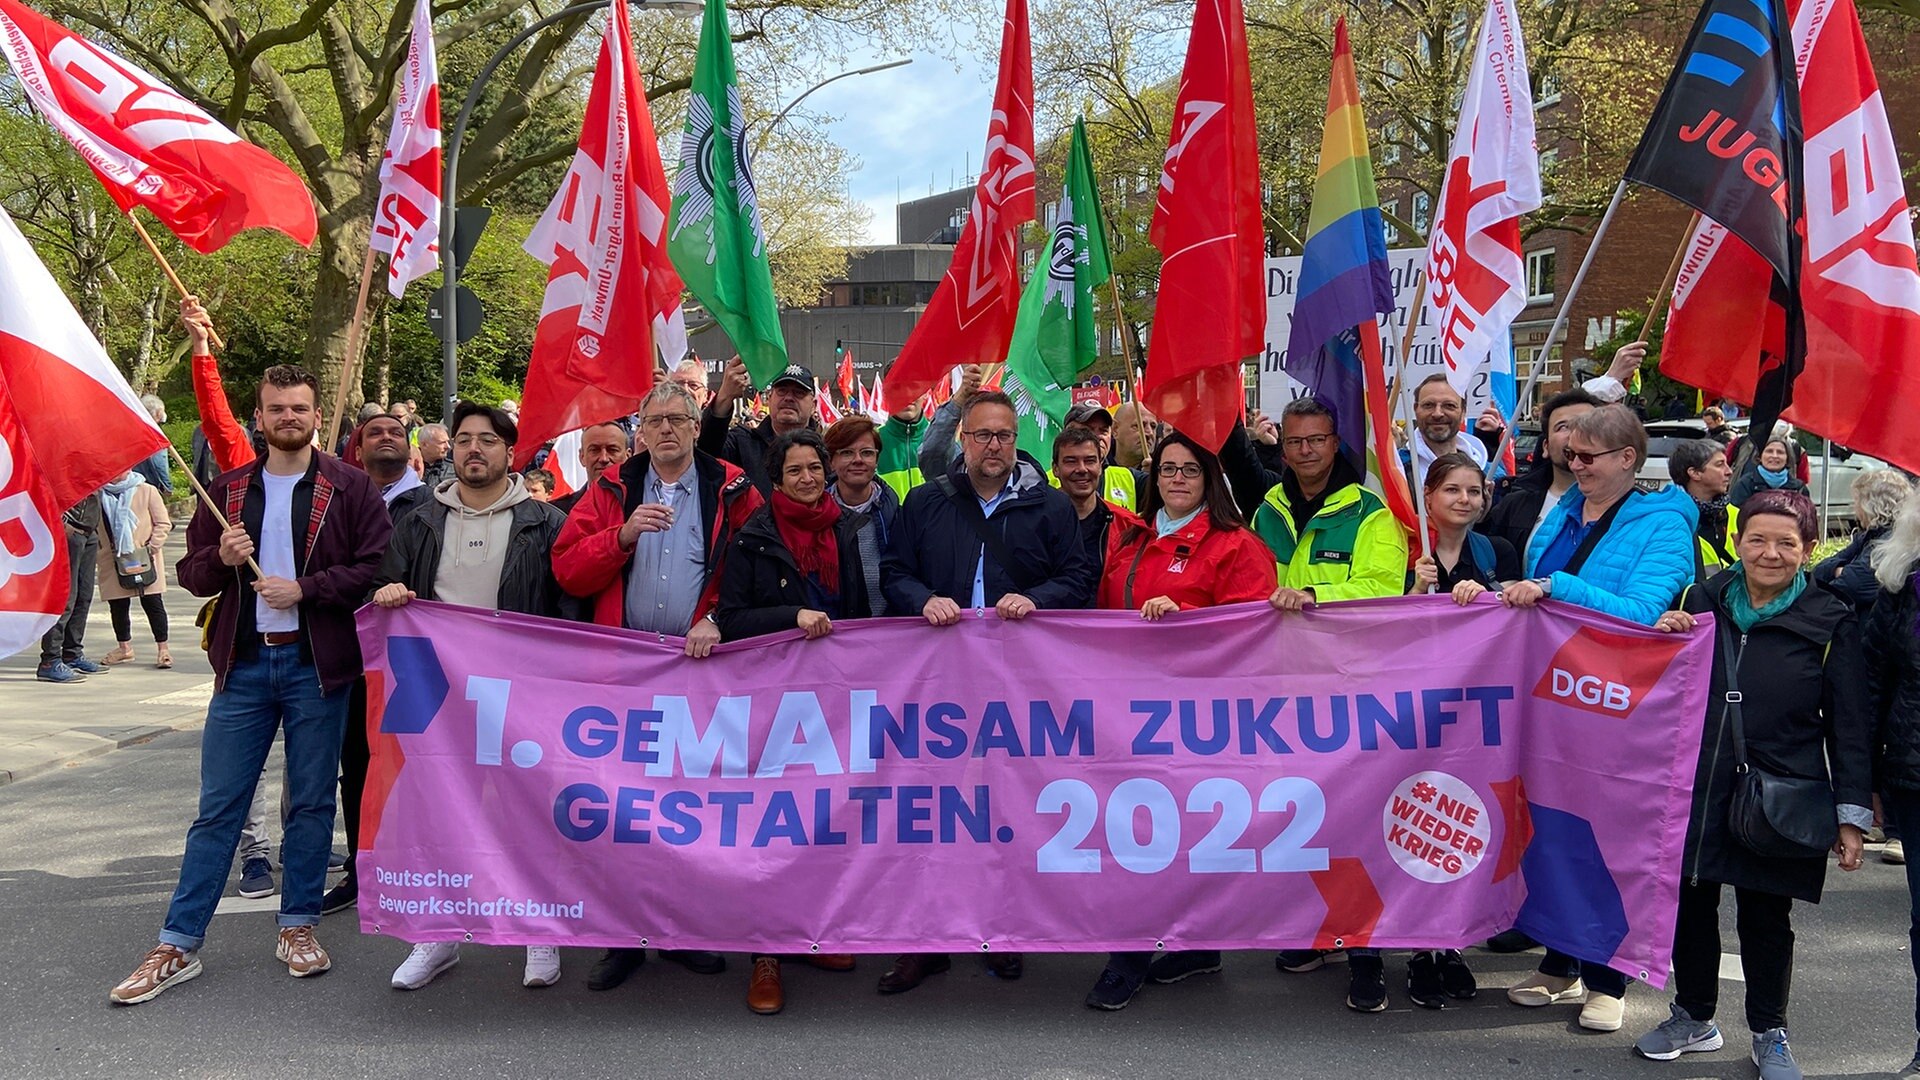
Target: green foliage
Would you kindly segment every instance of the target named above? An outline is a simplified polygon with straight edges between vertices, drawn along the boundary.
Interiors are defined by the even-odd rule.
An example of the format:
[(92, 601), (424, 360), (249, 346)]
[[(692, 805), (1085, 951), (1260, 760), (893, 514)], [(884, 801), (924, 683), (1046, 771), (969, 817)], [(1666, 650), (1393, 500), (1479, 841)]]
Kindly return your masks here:
[[(1648, 351), (1639, 368), (1640, 386), (1634, 395), (1644, 404), (1649, 419), (1696, 415), (1697, 389), (1665, 375), (1658, 369), (1667, 320), (1657, 320), (1648, 343)], [(1617, 312), (1614, 335), (1593, 351), (1593, 358), (1603, 371), (1622, 346), (1639, 340), (1647, 317), (1646, 309)]]

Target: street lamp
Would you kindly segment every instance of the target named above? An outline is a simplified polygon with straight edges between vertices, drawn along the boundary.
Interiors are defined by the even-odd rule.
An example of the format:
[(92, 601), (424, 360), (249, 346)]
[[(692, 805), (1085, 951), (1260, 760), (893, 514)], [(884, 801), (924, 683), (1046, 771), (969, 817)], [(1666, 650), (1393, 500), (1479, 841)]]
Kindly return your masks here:
[[(459, 272), (453, 257), (458, 165), (466, 131), (473, 111), (490, 78), (507, 57), (535, 35), (564, 20), (607, 7), (606, 0), (585, 0), (565, 7), (529, 25), (499, 49), (485, 64), (471, 85), (459, 111), (445, 153), (439, 243), (442, 254), (443, 284), (441, 289), (443, 354), (443, 415), (450, 417), (457, 397), (457, 369), (456, 294)], [(667, 10), (683, 14), (703, 13), (706, 5), (698, 0), (625, 0), (632, 6)]]
[(807, 97), (831, 83), (850, 77), (874, 73), (904, 66), (912, 63), (911, 57), (842, 72), (816, 83), (793, 99), (774, 116), (755, 144), (755, 153), (764, 141), (784, 118)]

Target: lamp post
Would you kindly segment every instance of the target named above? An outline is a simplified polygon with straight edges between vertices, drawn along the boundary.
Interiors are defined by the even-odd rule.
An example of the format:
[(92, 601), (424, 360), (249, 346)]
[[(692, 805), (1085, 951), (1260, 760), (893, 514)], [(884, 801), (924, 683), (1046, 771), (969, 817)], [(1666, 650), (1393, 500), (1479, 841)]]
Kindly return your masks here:
[[(506, 58), (538, 33), (569, 18), (608, 7), (606, 0), (586, 0), (565, 7), (529, 25), (499, 49), (483, 67), (470, 86), (457, 116), (445, 153), (439, 242), (442, 254), (443, 282), (441, 289), (443, 353), (443, 415), (450, 416), (457, 396), (458, 339), (455, 313), (459, 271), (453, 258), (458, 166), (465, 135), (472, 114), (490, 78)], [(704, 11), (704, 4), (694, 0), (625, 0), (633, 6), (664, 9), (688, 14)]]
[(904, 66), (912, 63), (911, 57), (842, 72), (816, 83), (790, 101), (771, 119), (755, 144), (756, 153), (759, 146), (786, 116), (806, 98), (817, 91), (834, 82), (856, 76), (874, 73)]

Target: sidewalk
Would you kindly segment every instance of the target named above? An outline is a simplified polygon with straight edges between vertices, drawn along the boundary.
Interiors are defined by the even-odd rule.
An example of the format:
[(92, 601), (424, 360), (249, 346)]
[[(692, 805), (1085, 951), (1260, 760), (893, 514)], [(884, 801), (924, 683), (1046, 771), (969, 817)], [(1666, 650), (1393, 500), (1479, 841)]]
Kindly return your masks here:
[[(184, 552), (184, 539), (179, 528), (163, 552), (168, 581), (166, 603), (175, 667), (165, 671), (154, 669), (155, 650), (139, 602), (132, 604), (132, 638), (136, 659), (77, 684), (59, 685), (36, 681), (37, 645), (0, 662), (0, 784), (5, 784), (201, 723), (213, 688), (212, 672), (192, 621), (201, 603), (174, 582), (173, 565)], [(88, 656), (97, 660), (115, 646), (107, 602), (95, 596), (83, 641)]]

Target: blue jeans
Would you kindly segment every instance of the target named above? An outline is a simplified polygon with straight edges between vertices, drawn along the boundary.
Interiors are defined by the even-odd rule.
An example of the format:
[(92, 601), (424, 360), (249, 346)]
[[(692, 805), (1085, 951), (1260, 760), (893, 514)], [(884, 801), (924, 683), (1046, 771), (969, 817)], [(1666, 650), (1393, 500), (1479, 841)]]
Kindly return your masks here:
[(336, 807), (335, 791), (349, 692), (346, 687), (323, 695), (314, 665), (301, 659), (299, 645), (262, 646), (253, 660), (236, 660), (223, 688), (210, 702), (203, 738), (200, 812), (188, 831), (179, 880), (159, 940), (188, 952), (200, 948), (231, 869), (235, 847), (275, 735), (284, 726), (288, 812), (284, 825), (282, 855), (284, 869), (279, 927), (310, 926), (319, 922)]

